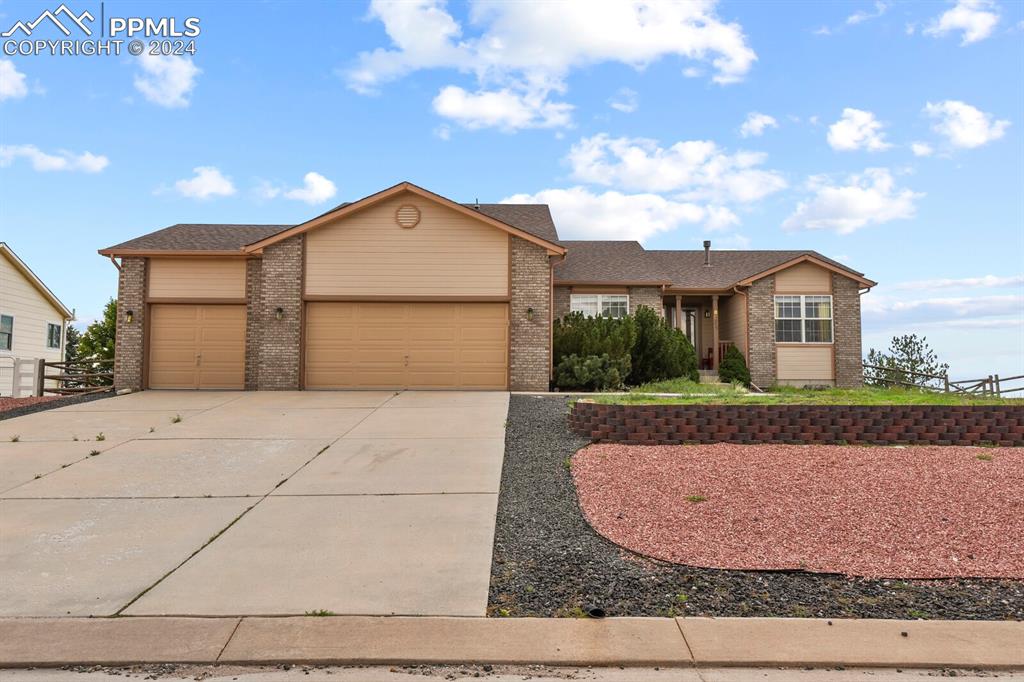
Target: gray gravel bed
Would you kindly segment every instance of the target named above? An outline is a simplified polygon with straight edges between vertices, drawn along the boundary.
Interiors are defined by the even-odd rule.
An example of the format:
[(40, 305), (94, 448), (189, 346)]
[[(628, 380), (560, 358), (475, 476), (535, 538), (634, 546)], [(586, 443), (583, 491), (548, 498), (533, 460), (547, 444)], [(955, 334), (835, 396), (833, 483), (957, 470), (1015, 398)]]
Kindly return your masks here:
[(110, 392), (96, 393), (81, 395), (75, 395), (63, 397), (52, 400), (30, 404), (2, 411), (0, 411), (0, 421), (7, 419), (23, 416), (35, 413), (81, 403), (90, 402), (111, 397), (115, 395), (111, 390)]
[(492, 565), (488, 613), (493, 616), (579, 616), (583, 607), (596, 604), (610, 616), (725, 616), (907, 618), (1001, 620), (1024, 620), (1024, 581), (972, 579), (915, 580), (869, 580), (826, 574), (722, 570), (681, 566), (641, 557), (599, 536), (581, 514), (568, 466), (568, 457), (589, 442), (569, 432), (566, 422), (567, 398), (558, 396), (512, 395), (510, 405)]

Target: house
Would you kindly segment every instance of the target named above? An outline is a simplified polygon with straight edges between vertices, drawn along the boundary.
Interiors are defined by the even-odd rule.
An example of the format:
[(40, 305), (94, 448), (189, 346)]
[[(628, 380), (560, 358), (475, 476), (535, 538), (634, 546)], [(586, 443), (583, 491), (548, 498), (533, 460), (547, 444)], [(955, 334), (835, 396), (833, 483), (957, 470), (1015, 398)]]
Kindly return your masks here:
[(115, 383), (118, 388), (207, 388), (265, 390), (348, 388), (409, 388), (547, 390), (550, 376), (552, 319), (571, 310), (617, 315), (647, 304), (687, 333), (713, 368), (729, 343), (747, 354), (756, 382), (853, 385), (860, 382), (860, 293), (875, 284), (856, 271), (811, 251), (733, 252), (646, 251), (636, 242), (560, 241), (547, 205), (460, 204), (407, 182), (335, 208), (298, 225), (175, 225), (99, 251), (120, 268)]
[(15, 359), (59, 361), (64, 359), (66, 325), (75, 316), (15, 253), (6, 243), (0, 241), (0, 397), (19, 393), (15, 389)]

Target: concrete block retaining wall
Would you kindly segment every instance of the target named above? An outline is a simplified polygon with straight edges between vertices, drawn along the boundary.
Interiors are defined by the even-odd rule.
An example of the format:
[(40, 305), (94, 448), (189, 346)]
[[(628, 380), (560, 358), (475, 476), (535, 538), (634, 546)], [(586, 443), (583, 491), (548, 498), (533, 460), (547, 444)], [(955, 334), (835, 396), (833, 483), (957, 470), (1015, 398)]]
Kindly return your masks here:
[(885, 445), (902, 444), (937, 445), (979, 445), (1024, 446), (1024, 406), (935, 406), (743, 405), (608, 405), (580, 401), (575, 404), (569, 415), (570, 428), (576, 433), (597, 442), (615, 442), (628, 444), (733, 443), (774, 443), (807, 444), (837, 443)]

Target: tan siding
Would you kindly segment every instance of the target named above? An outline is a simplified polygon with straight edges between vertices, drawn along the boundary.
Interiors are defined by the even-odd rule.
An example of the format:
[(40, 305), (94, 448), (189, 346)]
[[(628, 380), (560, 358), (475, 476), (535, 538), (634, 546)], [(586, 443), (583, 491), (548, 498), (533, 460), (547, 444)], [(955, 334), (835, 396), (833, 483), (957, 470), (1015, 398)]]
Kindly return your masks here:
[(244, 389), (245, 339), (246, 306), (242, 305), (214, 305), (154, 304), (151, 308), (150, 323), (149, 388), (186, 389), (206, 388), (215, 389)]
[[(10, 357), (28, 359), (33, 358), (59, 362), (63, 357), (64, 333), (63, 314), (52, 305), (39, 291), (4, 255), (0, 255), (0, 314), (14, 316), (12, 347), (10, 351), (0, 349), (0, 395), (10, 395), (12, 378), (12, 365)], [(62, 326), (62, 348), (54, 349), (47, 347), (47, 325), (52, 323)], [(46, 385), (54, 385), (49, 380)]]
[[(504, 296), (508, 296), (509, 236), (502, 231), (410, 193), (406, 193), (309, 232), (307, 236), (306, 294), (324, 296)], [(416, 205), (422, 216), (414, 228), (402, 228), (395, 221), (396, 210), (406, 204)]]
[(738, 294), (721, 298), (719, 303), (720, 315), (720, 336), (722, 340), (732, 341), (746, 357), (746, 340), (747, 336), (746, 325), (746, 296)]
[(508, 303), (368, 303), (312, 302), (307, 304), (306, 358), (305, 385), (310, 388), (505, 388), (507, 379)]
[(245, 259), (184, 258), (151, 258), (149, 265), (149, 290), (148, 294), (150, 298), (164, 298), (221, 299), (230, 298), (241, 299), (245, 297)]
[(831, 292), (831, 272), (816, 265), (805, 262), (775, 273), (775, 290), (777, 294), (794, 293), (816, 293), (827, 294)]
[(778, 380), (780, 384), (809, 385), (831, 384), (833, 380), (832, 346), (787, 346), (777, 345)]

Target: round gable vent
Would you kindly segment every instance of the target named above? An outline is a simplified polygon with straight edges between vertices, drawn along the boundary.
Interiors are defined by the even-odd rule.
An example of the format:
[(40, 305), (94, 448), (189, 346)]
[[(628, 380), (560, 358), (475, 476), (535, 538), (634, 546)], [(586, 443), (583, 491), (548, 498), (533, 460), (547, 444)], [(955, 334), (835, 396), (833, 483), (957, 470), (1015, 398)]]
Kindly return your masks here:
[(420, 210), (415, 206), (407, 204), (399, 207), (396, 212), (396, 221), (398, 225), (404, 228), (411, 228), (417, 225), (420, 220)]

